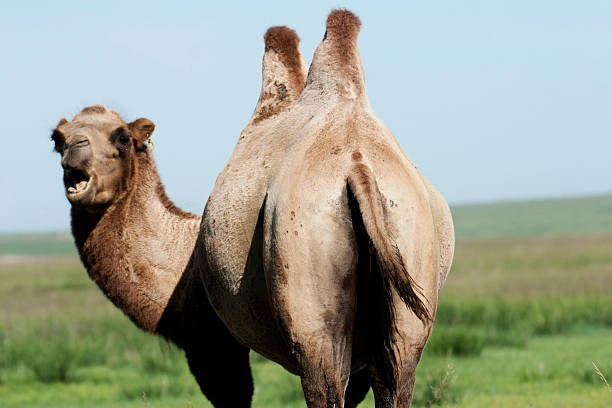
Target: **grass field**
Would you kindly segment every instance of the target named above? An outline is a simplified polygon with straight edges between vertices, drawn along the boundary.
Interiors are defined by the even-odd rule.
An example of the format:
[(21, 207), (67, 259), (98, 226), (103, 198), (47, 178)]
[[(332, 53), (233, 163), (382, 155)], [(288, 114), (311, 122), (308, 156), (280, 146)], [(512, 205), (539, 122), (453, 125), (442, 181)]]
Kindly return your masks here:
[[(601, 220), (582, 230), (571, 227), (574, 218), (552, 232), (535, 232), (527, 227), (508, 234), (499, 224), (482, 233), (467, 233), (471, 217), (484, 224), (471, 207), (467, 214), (458, 211), (455, 218), (459, 233), (454, 266), (441, 295), (435, 328), (418, 370), (414, 406), (477, 407), (612, 407), (612, 395), (593, 367), (593, 361), (610, 383), (612, 376), (612, 228), (601, 230), (607, 219), (605, 198), (595, 198), (603, 212), (588, 215)], [(86, 275), (64, 234), (0, 236), (0, 407), (210, 407), (188, 371), (182, 352), (155, 337), (142, 333), (107, 301)], [(253, 369), (256, 387), (254, 407), (304, 407), (299, 379), (252, 352)], [(559, 215), (566, 204), (551, 201), (549, 212), (560, 221), (572, 217)], [(531, 213), (526, 203), (522, 208), (524, 218), (545, 216), (548, 212), (538, 207)], [(502, 210), (482, 207), (483, 218)], [(371, 393), (361, 406), (374, 407)], [(512, 209), (523, 206), (514, 202)]]
[(479, 238), (505, 236), (550, 236), (569, 235), (606, 234), (612, 232), (612, 194), (596, 196), (514, 202), (506, 202), (456, 206), (452, 207), (455, 224), (457, 238)]

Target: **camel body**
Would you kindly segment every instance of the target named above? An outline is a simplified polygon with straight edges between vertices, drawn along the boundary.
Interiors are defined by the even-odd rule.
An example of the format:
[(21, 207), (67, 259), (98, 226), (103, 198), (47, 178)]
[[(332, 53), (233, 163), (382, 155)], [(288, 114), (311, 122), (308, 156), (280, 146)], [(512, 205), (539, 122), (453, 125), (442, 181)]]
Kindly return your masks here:
[(329, 17), (325, 38), (316, 50), (304, 89), (296, 103), (262, 122), (251, 119), (225, 169), (220, 174), (207, 203), (202, 220), (199, 256), (206, 256), (201, 274), (211, 305), (237, 340), (301, 376), (308, 407), (356, 406), (371, 384), (377, 401), (386, 401), (385, 406), (408, 406), (411, 400), (415, 369), (432, 327), (438, 292), (450, 268), (454, 246), (452, 221), (448, 207), (439, 192), (420, 174), (389, 131), (370, 108), (365, 91), (363, 71), (356, 42), (360, 21), (348, 11), (334, 11)]

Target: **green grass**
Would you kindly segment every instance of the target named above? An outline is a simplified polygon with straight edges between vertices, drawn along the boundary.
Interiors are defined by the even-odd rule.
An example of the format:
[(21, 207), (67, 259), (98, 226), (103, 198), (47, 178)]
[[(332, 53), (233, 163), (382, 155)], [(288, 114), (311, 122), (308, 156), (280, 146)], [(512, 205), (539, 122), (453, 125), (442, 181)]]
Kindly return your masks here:
[[(0, 338), (0, 399), (3, 407), (82, 406), (181, 406), (210, 406), (201, 395), (185, 364), (181, 351), (137, 330), (122, 316), (76, 322), (66, 319), (21, 322), (3, 326)], [(546, 407), (550, 398), (577, 402), (581, 399), (590, 406), (607, 406), (607, 391), (591, 365), (594, 360), (605, 375), (612, 375), (612, 327), (598, 324), (571, 324), (562, 334), (530, 337), (528, 343), (518, 346), (484, 345), (484, 335), (478, 353), (437, 352), (434, 345), (455, 327), (442, 322), (436, 328), (419, 367), (415, 392), (415, 406), (431, 406), (448, 404), (461, 407), (486, 406), (509, 406), (514, 403), (537, 407)], [(254, 407), (304, 407), (299, 378), (290, 375), (277, 365), (254, 354), (252, 359), (256, 388)], [(474, 326), (463, 326), (481, 333), (480, 321), (472, 322)], [(374, 407), (371, 394), (362, 406)], [(57, 359), (66, 362), (57, 366)]]
[(501, 407), (520, 406), (543, 407), (554, 406), (577, 407), (585, 406), (596, 407), (610, 406), (610, 397), (601, 380), (597, 383), (591, 361), (598, 361), (607, 366), (604, 372), (612, 371), (612, 329), (593, 326), (577, 326), (563, 335), (534, 337), (525, 348), (493, 347), (485, 348), (480, 356), (471, 358), (441, 357), (426, 354), (418, 370), (417, 378), (426, 377), (426, 373), (435, 368), (451, 364), (456, 374), (455, 392), (461, 396), (460, 407)]
[[(441, 294), (435, 328), (419, 368), (415, 393), (415, 406), (522, 406), (545, 407), (553, 400), (560, 406), (581, 406), (580, 400), (589, 406), (606, 406), (609, 402), (605, 386), (591, 366), (593, 360), (608, 378), (612, 378), (612, 299), (610, 295), (612, 235), (595, 237), (517, 238), (459, 241), (454, 270)], [(0, 407), (125, 407), (132, 406), (209, 407), (188, 370), (182, 352), (155, 337), (143, 333), (108, 302), (88, 277), (76, 259), (59, 257), (40, 262), (29, 259), (0, 265)], [(304, 407), (300, 381), (275, 364), (253, 353), (252, 358), (256, 388), (254, 407)], [(374, 407), (371, 393), (362, 406)]]

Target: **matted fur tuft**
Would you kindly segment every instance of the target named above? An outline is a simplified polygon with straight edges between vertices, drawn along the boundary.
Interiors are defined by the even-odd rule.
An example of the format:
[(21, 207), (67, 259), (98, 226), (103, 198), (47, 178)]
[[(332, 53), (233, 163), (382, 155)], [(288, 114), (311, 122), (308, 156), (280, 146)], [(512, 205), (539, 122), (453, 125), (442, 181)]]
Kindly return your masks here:
[(335, 9), (328, 15), (326, 29), (326, 37), (330, 37), (340, 45), (344, 44), (349, 41), (354, 41), (357, 37), (360, 31), (361, 23), (360, 19), (355, 14), (348, 10), (344, 9)]
[(277, 53), (282, 63), (287, 70), (290, 78), (290, 88), (299, 94), (303, 88), (306, 74), (303, 69), (302, 64), (302, 56), (299, 50), (299, 44), (300, 40), (296, 32), (290, 28), (285, 26), (275, 26), (269, 28), (264, 35), (265, 47), (266, 52), (273, 50)]
[(271, 49), (278, 53), (283, 64), (288, 68), (297, 70), (301, 70), (299, 46), (300, 39), (295, 31), (288, 27), (284, 26), (275, 26), (269, 28), (264, 35), (265, 49), (267, 51)]
[(275, 26), (269, 28), (264, 35), (265, 49), (262, 65), (262, 88), (260, 97), (249, 125), (256, 125), (262, 121), (289, 109), (299, 97), (304, 87), (306, 73), (302, 56), (299, 50), (299, 38), (295, 31), (285, 26)]
[[(364, 76), (357, 41), (361, 25), (360, 19), (350, 11), (342, 9), (338, 9), (332, 11), (328, 16), (325, 34), (321, 44), (317, 49), (311, 65), (310, 72), (315, 72), (319, 69), (319, 65), (323, 66), (327, 66), (338, 74), (330, 76), (338, 83), (352, 84), (357, 94), (364, 92), (365, 90)], [(354, 94), (349, 92), (348, 95)]]

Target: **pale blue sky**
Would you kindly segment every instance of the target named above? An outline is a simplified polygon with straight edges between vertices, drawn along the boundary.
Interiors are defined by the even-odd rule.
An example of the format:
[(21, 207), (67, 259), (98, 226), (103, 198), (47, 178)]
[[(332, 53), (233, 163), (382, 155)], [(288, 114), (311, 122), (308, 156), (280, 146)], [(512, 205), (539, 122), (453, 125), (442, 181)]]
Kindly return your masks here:
[(324, 33), (327, 13), (338, 5), (355, 11), (363, 22), (359, 41), (371, 104), (424, 174), (439, 188), (450, 203), (458, 203), (612, 192), (612, 1), (479, 1), (325, 2), (179, 2), (30, 2), (14, 7), (0, 4), (0, 134), (3, 151), (0, 161), (2, 199), (0, 203), (0, 232), (65, 230), (69, 228), (68, 204), (63, 194), (59, 157), (51, 151), (50, 130), (62, 116), (69, 118), (87, 104), (102, 103), (118, 111), (127, 121), (145, 116), (156, 122), (155, 156), (170, 197), (183, 208), (200, 213), (218, 172), (222, 169), (252, 111), (259, 93), (264, 31), (271, 25), (289, 25), (300, 34), (302, 51), (308, 62)]

